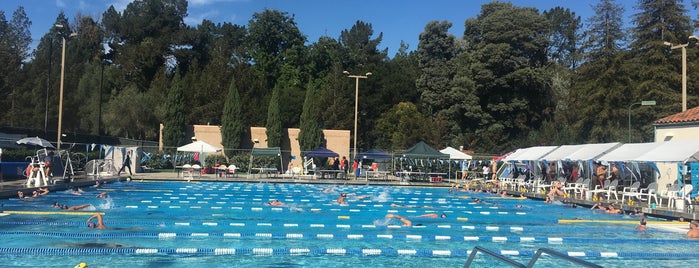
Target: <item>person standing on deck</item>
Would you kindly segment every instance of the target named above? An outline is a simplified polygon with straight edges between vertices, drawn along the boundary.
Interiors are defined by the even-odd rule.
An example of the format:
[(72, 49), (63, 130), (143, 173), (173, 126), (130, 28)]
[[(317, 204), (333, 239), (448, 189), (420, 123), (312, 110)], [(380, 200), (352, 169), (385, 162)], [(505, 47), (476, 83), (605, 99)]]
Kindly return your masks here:
[(343, 178), (347, 179), (347, 176), (349, 168), (349, 164), (347, 159), (344, 155), (340, 163), (340, 167), (343, 172)]
[(118, 172), (117, 176), (121, 175), (119, 174), (124, 171), (124, 169), (128, 167), (129, 174), (132, 175), (131, 164), (131, 151), (128, 151), (125, 157), (123, 164), (121, 168)]

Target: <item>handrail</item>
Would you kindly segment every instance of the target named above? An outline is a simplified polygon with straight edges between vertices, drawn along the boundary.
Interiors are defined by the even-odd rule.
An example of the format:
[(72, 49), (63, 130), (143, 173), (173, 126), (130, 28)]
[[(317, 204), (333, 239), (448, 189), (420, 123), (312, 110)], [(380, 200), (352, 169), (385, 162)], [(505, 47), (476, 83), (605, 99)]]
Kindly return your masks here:
[(522, 264), (508, 258), (500, 254), (496, 253), (484, 248), (479, 246), (475, 246), (472, 251), (467, 261), (464, 266), (464, 268), (470, 267), (471, 264), (475, 258), (475, 257), (479, 251), (493, 257), (501, 262), (508, 264), (511, 266), (524, 268), (527, 267)]
[(602, 266), (588, 262), (584, 260), (567, 255), (549, 248), (539, 248), (535, 253), (535, 254), (526, 267), (529, 268), (533, 267), (536, 262), (543, 252), (544, 253), (562, 259), (581, 265), (586, 267), (601, 268)]

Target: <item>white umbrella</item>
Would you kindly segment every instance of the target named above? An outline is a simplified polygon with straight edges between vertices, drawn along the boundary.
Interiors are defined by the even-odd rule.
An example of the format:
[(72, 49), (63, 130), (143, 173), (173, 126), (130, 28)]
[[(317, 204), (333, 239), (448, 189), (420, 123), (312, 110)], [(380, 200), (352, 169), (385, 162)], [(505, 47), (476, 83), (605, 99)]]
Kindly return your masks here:
[(49, 148), (56, 149), (50, 142), (37, 136), (38, 137), (29, 137), (21, 139), (15, 142), (18, 144), (24, 144), (29, 145), (40, 146), (45, 148)]

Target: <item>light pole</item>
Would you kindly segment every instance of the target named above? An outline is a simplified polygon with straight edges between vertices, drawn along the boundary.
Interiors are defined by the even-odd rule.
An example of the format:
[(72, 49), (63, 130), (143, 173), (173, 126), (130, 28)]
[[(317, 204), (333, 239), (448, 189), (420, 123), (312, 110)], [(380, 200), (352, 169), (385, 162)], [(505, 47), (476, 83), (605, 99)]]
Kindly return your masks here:
[(670, 46), (671, 51), (672, 50), (680, 48), (682, 55), (682, 112), (686, 111), (687, 107), (686, 101), (687, 99), (687, 62), (686, 47), (695, 45), (699, 41), (699, 37), (693, 35), (688, 37), (688, 43), (675, 45), (666, 41), (662, 43), (667, 46)]
[[(61, 32), (62, 42), (61, 67), (59, 97), (59, 106), (58, 117), (57, 140), (57, 149), (61, 149), (61, 144), (62, 112), (63, 99), (64, 85), (65, 61), (66, 38), (64, 34)], [(55, 27), (62, 30), (65, 26), (62, 24), (55, 24)], [(78, 34), (72, 33), (68, 36), (72, 37)]]
[(652, 100), (654, 101), (646, 101), (636, 102), (629, 105), (628, 110), (628, 140), (630, 144), (631, 142), (631, 108), (636, 105), (647, 106), (652, 106), (656, 105), (656, 101)]
[(357, 157), (357, 132), (358, 112), (358, 92), (359, 86), (358, 88), (359, 79), (365, 79), (373, 73), (369, 72), (368, 72), (364, 75), (352, 75), (347, 71), (343, 71), (343, 74), (347, 75), (350, 78), (355, 78), (355, 101), (354, 122), (354, 126), (353, 143), (354, 147), (353, 152), (353, 159)]

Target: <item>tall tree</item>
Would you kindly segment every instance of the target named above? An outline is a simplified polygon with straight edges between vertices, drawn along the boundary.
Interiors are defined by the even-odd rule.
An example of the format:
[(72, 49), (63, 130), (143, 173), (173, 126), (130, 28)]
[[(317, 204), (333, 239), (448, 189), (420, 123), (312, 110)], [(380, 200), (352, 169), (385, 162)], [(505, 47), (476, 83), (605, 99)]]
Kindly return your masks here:
[(489, 117), (485, 123), (486, 127), (479, 132), (488, 136), (478, 145), (482, 148), (501, 149), (514, 140), (527, 135), (530, 131), (539, 127), (543, 119), (552, 113), (552, 105), (550, 89), (547, 85), (545, 67), (548, 63), (546, 52), (548, 37), (543, 29), (547, 29), (547, 21), (538, 13), (537, 9), (516, 7), (509, 3), (493, 2), (482, 6), (481, 14), (475, 18), (466, 20), (464, 39), (473, 58), (473, 63), (470, 67), (474, 73), (473, 79), (476, 86), (479, 104)]
[(601, 60), (602, 65), (609, 65), (616, 56), (616, 54), (622, 50), (625, 39), (625, 35), (623, 27), (623, 19), (624, 7), (613, 0), (600, 0), (600, 2), (592, 7), (596, 14), (587, 19), (587, 28), (584, 32), (584, 39), (582, 49), (585, 56), (585, 62), (594, 62)]
[(324, 145), (324, 138), (322, 130), (319, 125), (320, 113), (320, 108), (318, 105), (316, 96), (318, 90), (315, 82), (310, 82), (307, 86), (303, 109), (300, 120), (300, 130), (298, 139), (301, 150), (303, 152), (309, 151), (320, 146)]
[[(640, 0), (638, 6), (640, 10), (634, 17), (633, 40), (631, 47), (636, 65), (634, 79), (639, 82), (635, 98), (649, 100), (656, 100), (660, 104), (647, 110), (656, 110), (663, 114), (669, 114), (682, 111), (681, 106), (681, 65), (680, 50), (672, 51), (662, 43), (668, 41), (675, 44), (686, 43), (688, 36), (692, 35), (694, 30), (691, 24), (691, 19), (687, 14), (687, 10), (680, 0), (651, 1), (647, 0)], [(675, 55), (670, 55), (671, 51)]]
[(29, 55), (29, 46), (32, 41), (30, 31), (31, 22), (28, 18), (22, 6), (19, 6), (14, 12), (11, 21), (7, 22), (3, 12), (0, 16), (0, 45), (2, 48), (0, 51), (0, 59), (3, 63), (0, 69), (0, 94), (3, 100), (1, 103), (9, 113), (8, 122), (10, 126), (21, 125), (19, 118), (29, 118), (31, 114), (22, 114), (22, 107), (33, 107), (25, 100), (30, 100), (32, 96), (24, 96), (19, 85), (23, 85), (24, 77), (23, 66)]
[[(452, 60), (457, 54), (457, 49), (455, 39), (448, 31), (452, 24), (445, 21), (442, 22), (432, 21), (425, 26), (425, 31), (420, 36), (417, 53), (420, 73), (416, 81), (416, 87), (420, 95), (420, 102), (422, 110), (433, 120), (437, 120), (437, 118), (442, 118), (451, 125), (440, 128), (447, 130), (440, 134), (440, 138), (448, 139), (448, 136), (455, 136), (462, 132), (461, 127), (455, 119), (456, 114), (448, 114), (448, 109), (458, 102), (453, 96), (451, 84), (454, 78), (455, 70)], [(459, 97), (460, 93), (455, 95)]]
[(166, 116), (163, 122), (163, 146), (171, 148), (176, 147), (184, 144), (185, 142), (186, 129), (185, 120), (184, 89), (182, 85), (181, 77), (179, 70), (175, 70), (172, 84), (168, 94)]
[(268, 110), (266, 123), (266, 127), (267, 143), (268, 147), (280, 147), (282, 140), (282, 124), (280, 108), (280, 99), (279, 97), (281, 89), (278, 88), (273, 91), (268, 107)]
[(223, 113), (221, 121), (221, 125), (222, 145), (224, 146), (225, 152), (228, 157), (230, 157), (236, 152), (233, 150), (240, 148), (243, 134), (244, 132), (244, 126), (242, 118), (242, 105), (239, 92), (237, 88), (235, 79), (231, 79), (228, 92), (226, 96), (226, 100), (223, 109)]
[(306, 39), (299, 29), (293, 16), (289, 16), (286, 12), (269, 9), (265, 9), (262, 13), (254, 13), (248, 24), (247, 47), (253, 63), (252, 70), (252, 79), (256, 83), (246, 88), (241, 94), (250, 110), (249, 119), (253, 125), (264, 125), (264, 110), (277, 81), (281, 74), (281, 69), (290, 58), (286, 58), (288, 50), (304, 46)]
[(569, 9), (560, 7), (556, 7), (542, 13), (549, 22), (549, 39), (550, 44), (548, 50), (549, 60), (570, 68), (575, 68), (579, 60), (580, 53), (578, 47), (580, 40), (579, 31), (581, 28), (581, 18)]

